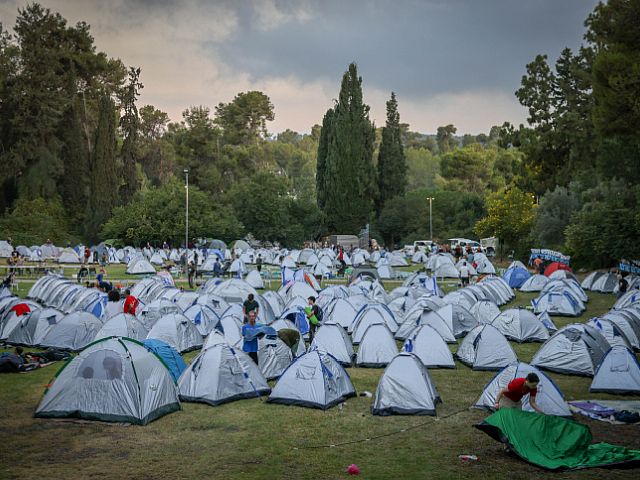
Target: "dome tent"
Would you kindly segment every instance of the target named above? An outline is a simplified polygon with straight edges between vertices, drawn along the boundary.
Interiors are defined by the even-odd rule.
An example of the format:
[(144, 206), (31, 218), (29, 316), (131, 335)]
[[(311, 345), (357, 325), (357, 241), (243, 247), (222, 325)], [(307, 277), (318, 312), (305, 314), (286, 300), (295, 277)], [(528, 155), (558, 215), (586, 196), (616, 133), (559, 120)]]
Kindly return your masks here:
[(545, 312), (550, 315), (569, 316), (578, 316), (585, 310), (583, 305), (568, 289), (561, 292), (555, 291), (550, 291), (531, 301), (533, 305), (535, 314), (539, 314)]
[(380, 368), (386, 366), (398, 352), (396, 344), (392, 334), (386, 326), (381, 324), (375, 324), (369, 326), (363, 336), (356, 356), (356, 365), (360, 367)]
[(263, 280), (258, 270), (251, 270), (247, 275), (244, 280), (251, 286), (256, 289), (263, 289), (265, 288)]
[(240, 399), (256, 397), (267, 394), (271, 391), (266, 380), (256, 365), (247, 354), (229, 345), (221, 334), (213, 332), (207, 342), (208, 346), (196, 357), (180, 377), (178, 385), (181, 400), (189, 402), (201, 402), (214, 406)]
[[(500, 390), (507, 387), (510, 381), (516, 378), (526, 377), (529, 373), (533, 373), (537, 374), (540, 380), (536, 397), (536, 402), (542, 411), (546, 414), (567, 417), (572, 415), (568, 405), (565, 401), (562, 393), (551, 379), (541, 371), (531, 365), (521, 362), (517, 362), (507, 366), (496, 374), (492, 380), (486, 385), (481, 395), (474, 405), (477, 408), (483, 408), (492, 411), (494, 410), (497, 396)], [(522, 409), (525, 411), (534, 411), (529, 402), (529, 394), (522, 398)]]
[(189, 318), (181, 314), (170, 314), (162, 317), (156, 322), (147, 335), (147, 339), (154, 339), (163, 341), (171, 346), (180, 352), (185, 352), (200, 348), (203, 344), (203, 338), (196, 327)]
[(434, 384), (426, 368), (414, 354), (404, 352), (396, 355), (386, 368), (377, 386), (374, 403), (371, 408), (373, 415), (405, 414), (418, 415), (436, 415), (436, 406), (441, 400)]
[(499, 308), (496, 303), (491, 300), (479, 300), (471, 308), (470, 312), (477, 321), (482, 324), (491, 323), (495, 317), (497, 317), (501, 312)]
[(598, 271), (592, 271), (581, 283), (581, 287), (586, 290), (591, 290), (594, 283), (598, 278), (604, 275), (604, 272)]
[(301, 406), (325, 410), (345, 401), (348, 398), (353, 397), (357, 394), (346, 371), (333, 356), (320, 350), (314, 349), (300, 356), (284, 371), (266, 402)]
[(267, 380), (277, 379), (287, 367), (291, 364), (293, 357), (291, 349), (278, 337), (265, 337), (258, 340), (258, 351), (259, 369)]
[(416, 328), (410, 338), (408, 338), (403, 347), (403, 351), (415, 354), (426, 367), (431, 368), (455, 368), (455, 363), (452, 355), (447, 345), (440, 335), (430, 325), (424, 325)]
[(530, 311), (523, 308), (512, 308), (502, 312), (490, 323), (499, 330), (506, 338), (520, 343), (527, 342), (545, 342), (549, 337), (549, 333), (547, 329), (537, 316)]
[(344, 366), (350, 366), (352, 363), (354, 352), (350, 339), (342, 327), (338, 325), (325, 323), (318, 329), (310, 346), (311, 349), (316, 348), (329, 353)]
[(39, 345), (49, 332), (65, 315), (58, 310), (51, 308), (45, 308), (43, 309), (37, 309), (28, 314), (19, 317), (19, 321), (7, 336), (6, 342), (10, 344), (16, 345), (35, 346)]
[(509, 286), (513, 288), (520, 288), (532, 275), (523, 267), (516, 266), (508, 268), (502, 276)]
[(600, 331), (600, 332), (605, 338), (611, 347), (616, 346), (622, 346), (628, 348), (632, 348), (629, 340), (625, 334), (615, 323), (608, 319), (604, 318), (592, 318), (585, 324)]
[(496, 328), (491, 325), (480, 325), (475, 328), (465, 337), (457, 351), (455, 356), (463, 363), (471, 367), (475, 370), (497, 370), (510, 364), (517, 361), (516, 355), (508, 341)]
[(116, 422), (124, 422), (144, 425), (166, 414), (180, 409), (177, 389), (170, 373), (166, 366), (158, 356), (148, 351), (140, 342), (128, 338), (110, 337), (96, 341), (60, 369), (36, 410), (35, 417), (48, 418), (59, 418), (74, 417), (83, 419)]
[(102, 322), (89, 312), (77, 311), (69, 314), (61, 318), (59, 322), (53, 326), (43, 338), (39, 344), (43, 347), (48, 347), (71, 351), (79, 351), (83, 349), (93, 341), (97, 333), (102, 327)]
[(640, 394), (640, 364), (631, 350), (623, 346), (613, 346), (606, 354), (597, 369), (590, 387), (590, 392), (603, 392), (613, 394), (632, 394), (636, 395)]
[(113, 316), (105, 323), (96, 335), (95, 339), (98, 340), (105, 337), (118, 336), (126, 337), (141, 341), (147, 337), (148, 329), (135, 316), (128, 314), (122, 313)]
[(618, 280), (616, 274), (609, 272), (601, 275), (596, 279), (595, 279), (591, 285), (591, 291), (603, 293), (613, 293), (618, 284)]
[(570, 324), (560, 329), (548, 340), (542, 345), (531, 361), (531, 365), (540, 368), (559, 373), (587, 376), (593, 376), (596, 368), (600, 363), (609, 347), (608, 343), (599, 331), (585, 324)]
[(184, 315), (192, 321), (198, 331), (202, 336), (206, 336), (219, 324), (220, 318), (214, 310), (205, 304), (194, 304), (185, 310)]
[(522, 292), (540, 292), (549, 281), (549, 278), (544, 275), (536, 274), (529, 277), (518, 289)]
[(437, 310), (435, 313), (445, 320), (450, 329), (453, 333), (455, 338), (459, 338), (463, 336), (479, 324), (477, 321), (469, 311), (465, 307), (453, 304), (455, 305), (447, 305)]

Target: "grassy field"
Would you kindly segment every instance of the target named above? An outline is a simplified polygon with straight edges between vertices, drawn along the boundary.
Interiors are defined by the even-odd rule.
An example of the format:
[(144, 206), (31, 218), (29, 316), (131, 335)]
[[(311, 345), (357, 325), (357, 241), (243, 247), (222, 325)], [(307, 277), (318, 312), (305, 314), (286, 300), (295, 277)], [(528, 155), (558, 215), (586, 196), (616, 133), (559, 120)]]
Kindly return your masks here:
[[(360, 466), (362, 479), (460, 478), (478, 475), (486, 479), (511, 477), (515, 471), (528, 478), (548, 478), (548, 472), (529, 465), (503, 451), (502, 446), (472, 427), (486, 416), (485, 412), (469, 408), (495, 373), (473, 371), (459, 363), (455, 370), (432, 370), (431, 374), (443, 400), (436, 418), (407, 416), (376, 417), (369, 414), (373, 398), (359, 397), (348, 400), (342, 409), (337, 407), (325, 412), (303, 408), (269, 404), (257, 399), (239, 401), (217, 407), (183, 402), (183, 410), (164, 417), (144, 427), (116, 425), (92, 422), (55, 421), (31, 418), (45, 387), (60, 365), (49, 366), (30, 373), (0, 375), (0, 433), (4, 439), (0, 457), (0, 478), (21, 478), (39, 476), (70, 479), (81, 478), (189, 479), (194, 478), (254, 479), (258, 478), (327, 479), (346, 478), (345, 468), (353, 462)], [(640, 429), (636, 426), (617, 426), (576, 418), (591, 427), (596, 441), (606, 441), (640, 449)], [(550, 374), (568, 399), (615, 398), (604, 394), (589, 395), (590, 379)], [(374, 392), (383, 370), (349, 368), (349, 373), (358, 392)], [(555, 319), (558, 326), (605, 313), (615, 301), (612, 295), (591, 294), (587, 312), (578, 319)], [(555, 478), (638, 478), (638, 470), (593, 470), (556, 474)], [(512, 344), (520, 360), (529, 362), (540, 344)], [(528, 304), (533, 295), (518, 293), (515, 300), (503, 308)], [(364, 439), (426, 423), (418, 428), (370, 441)], [(457, 458), (459, 454), (476, 454), (478, 462), (464, 463)], [(352, 440), (362, 441), (334, 448), (306, 448), (343, 442)], [(185, 356), (189, 362), (197, 354), (193, 352)], [(114, 279), (119, 272), (110, 270), (109, 275)]]

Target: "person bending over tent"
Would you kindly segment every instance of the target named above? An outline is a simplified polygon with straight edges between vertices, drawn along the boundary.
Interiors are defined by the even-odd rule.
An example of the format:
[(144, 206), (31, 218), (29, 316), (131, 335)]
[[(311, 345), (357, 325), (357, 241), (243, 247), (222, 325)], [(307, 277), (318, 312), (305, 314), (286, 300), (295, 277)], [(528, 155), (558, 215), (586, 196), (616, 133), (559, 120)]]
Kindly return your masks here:
[(524, 395), (529, 394), (529, 402), (532, 408), (538, 413), (545, 414), (539, 407), (536, 402), (537, 387), (539, 382), (539, 378), (537, 374), (533, 373), (529, 373), (526, 378), (515, 378), (503, 389), (497, 394), (495, 408), (497, 409), (504, 408), (522, 408), (522, 399)]

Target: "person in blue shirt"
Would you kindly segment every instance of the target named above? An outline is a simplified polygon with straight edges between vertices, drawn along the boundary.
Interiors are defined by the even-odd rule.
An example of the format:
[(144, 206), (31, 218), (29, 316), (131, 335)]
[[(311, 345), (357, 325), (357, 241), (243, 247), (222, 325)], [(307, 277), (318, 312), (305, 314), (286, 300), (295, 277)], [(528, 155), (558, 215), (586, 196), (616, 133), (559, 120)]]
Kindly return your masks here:
[(258, 332), (263, 325), (256, 322), (257, 313), (254, 309), (248, 312), (247, 319), (247, 323), (242, 326), (243, 344), (243, 351), (247, 353), (258, 366), (258, 336), (261, 336)]

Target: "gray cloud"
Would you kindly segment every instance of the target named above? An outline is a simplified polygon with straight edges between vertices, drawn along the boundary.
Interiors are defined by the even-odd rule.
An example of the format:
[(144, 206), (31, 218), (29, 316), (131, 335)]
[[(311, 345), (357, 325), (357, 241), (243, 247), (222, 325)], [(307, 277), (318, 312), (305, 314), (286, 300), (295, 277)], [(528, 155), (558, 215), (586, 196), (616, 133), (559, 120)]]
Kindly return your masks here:
[[(85, 20), (91, 25), (98, 49), (142, 68), (145, 87), (141, 100), (169, 112), (173, 120), (179, 120), (181, 111), (191, 104), (213, 105), (231, 100), (238, 91), (261, 89), (271, 97), (276, 109), (276, 120), (270, 127), (274, 132), (289, 128), (307, 132), (314, 123), (320, 123), (324, 112), (338, 93), (340, 79), (349, 62), (356, 60), (364, 80), (365, 100), (372, 106), (372, 118), (380, 125), (384, 120), (384, 103), (392, 89), (399, 95), (401, 117), (419, 131), (434, 132), (438, 125), (453, 123), (463, 132), (479, 133), (502, 121), (523, 122), (526, 114), (514, 97), (526, 64), (538, 53), (546, 53), (554, 60), (565, 46), (576, 48), (581, 43), (584, 20), (597, 2), (593, 0), (548, 0), (526, 1), (500, 0), (352, 0), (348, 1), (276, 0), (217, 1), (137, 0), (42, 0), (43, 4), (60, 13), (71, 22)], [(12, 24), (19, 6), (27, 5), (25, 0), (0, 0), (0, 20), (6, 28)]]

